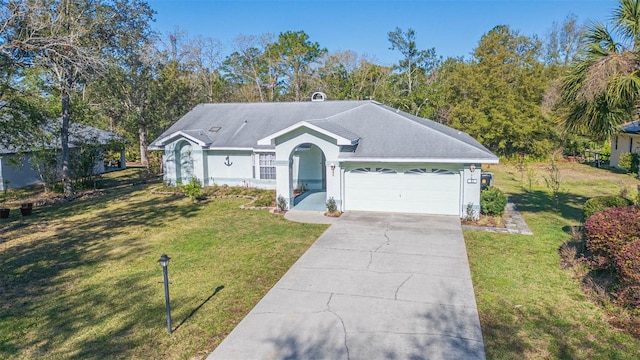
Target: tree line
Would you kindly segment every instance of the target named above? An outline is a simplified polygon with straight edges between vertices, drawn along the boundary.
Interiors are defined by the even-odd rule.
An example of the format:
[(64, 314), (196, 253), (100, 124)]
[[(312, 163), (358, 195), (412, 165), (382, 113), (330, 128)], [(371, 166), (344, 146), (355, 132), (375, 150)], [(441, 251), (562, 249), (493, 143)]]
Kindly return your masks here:
[[(30, 144), (42, 124), (53, 119), (61, 119), (61, 166), (66, 195), (73, 196), (73, 186), (66, 178), (69, 173), (68, 129), (70, 123), (86, 124), (113, 131), (127, 138), (127, 158), (147, 165), (154, 160), (147, 152), (147, 144), (197, 104), (208, 102), (252, 102), (307, 101), (314, 91), (323, 91), (332, 100), (375, 100), (417, 116), (428, 118), (469, 133), (498, 155), (507, 157), (524, 154), (541, 159), (562, 148), (572, 152), (592, 140), (601, 141), (613, 132), (611, 128), (632, 117), (629, 102), (639, 91), (627, 82), (626, 102), (606, 105), (607, 85), (615, 71), (638, 63), (633, 56), (621, 54), (609, 63), (608, 72), (595, 79), (591, 66), (612, 52), (622, 53), (626, 48), (610, 39), (609, 47), (594, 35), (604, 36), (605, 25), (581, 25), (575, 15), (568, 15), (562, 22), (550, 24), (548, 32), (542, 35), (526, 36), (506, 25), (498, 25), (483, 34), (469, 58), (442, 58), (434, 48), (421, 49), (416, 46), (417, 33), (412, 29), (391, 29), (386, 40), (390, 48), (402, 56), (396, 65), (386, 66), (352, 51), (330, 52), (302, 30), (277, 34), (237, 35), (230, 54), (223, 54), (223, 45), (214, 39), (177, 31), (160, 35), (151, 28), (154, 10), (143, 0), (0, 0), (0, 140), (5, 147), (11, 143)], [(604, 130), (585, 123), (585, 119), (593, 119), (593, 113), (608, 119), (609, 128)], [(638, 0), (621, 0), (620, 11), (639, 9)], [(627, 33), (637, 47), (640, 30), (634, 29), (636, 38)], [(618, 115), (605, 117), (608, 110)]]

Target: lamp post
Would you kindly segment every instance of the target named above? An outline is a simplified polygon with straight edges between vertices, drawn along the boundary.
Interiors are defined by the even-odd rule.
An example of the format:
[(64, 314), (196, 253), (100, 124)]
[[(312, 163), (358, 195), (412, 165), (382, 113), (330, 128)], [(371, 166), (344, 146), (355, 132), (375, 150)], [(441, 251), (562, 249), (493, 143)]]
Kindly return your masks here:
[(170, 336), (172, 332), (171, 319), (171, 312), (170, 305), (169, 290), (168, 273), (168, 269), (167, 269), (170, 258), (165, 254), (163, 254), (158, 261), (160, 265), (161, 265), (163, 269), (164, 283), (165, 296), (166, 306), (167, 328), (168, 333)]

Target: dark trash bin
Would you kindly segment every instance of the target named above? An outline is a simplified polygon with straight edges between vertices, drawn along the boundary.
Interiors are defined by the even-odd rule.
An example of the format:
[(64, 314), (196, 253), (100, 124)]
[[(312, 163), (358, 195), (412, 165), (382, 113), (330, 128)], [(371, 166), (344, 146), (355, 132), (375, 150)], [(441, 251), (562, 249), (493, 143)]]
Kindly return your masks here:
[(488, 187), (493, 185), (493, 174), (491, 173), (482, 173), (481, 176), (481, 190), (483, 190)]

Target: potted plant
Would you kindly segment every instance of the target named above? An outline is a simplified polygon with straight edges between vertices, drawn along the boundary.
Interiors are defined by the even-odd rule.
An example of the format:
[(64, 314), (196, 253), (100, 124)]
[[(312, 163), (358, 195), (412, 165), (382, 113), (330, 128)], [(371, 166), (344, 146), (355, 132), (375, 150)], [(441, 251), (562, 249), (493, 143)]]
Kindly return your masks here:
[(6, 207), (7, 193), (9, 181), (5, 179), (4, 184), (2, 201), (2, 205), (0, 208), (0, 218), (8, 218), (10, 213), (10, 209)]
[(33, 203), (22, 203), (20, 209), (22, 216), (28, 216), (32, 214)]

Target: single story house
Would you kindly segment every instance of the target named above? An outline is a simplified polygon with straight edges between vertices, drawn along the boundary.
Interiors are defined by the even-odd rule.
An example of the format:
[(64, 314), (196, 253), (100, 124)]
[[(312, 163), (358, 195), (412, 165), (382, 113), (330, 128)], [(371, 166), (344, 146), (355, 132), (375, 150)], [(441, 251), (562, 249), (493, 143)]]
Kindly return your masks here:
[(245, 186), (276, 190), (277, 196), (283, 196), (289, 209), (293, 207), (295, 190), (301, 188), (324, 193), (327, 200), (333, 197), (339, 210), (380, 211), (465, 216), (469, 203), (477, 213), (480, 205), (480, 164), (499, 163), (496, 155), (465, 133), (424, 118), (417, 117), (374, 101), (325, 101), (324, 93), (315, 93), (310, 102), (260, 103), (229, 103), (199, 104), (150, 144), (149, 150), (163, 150), (164, 180), (168, 184), (185, 183), (195, 176), (206, 185)]
[(633, 121), (622, 125), (621, 130), (618, 134), (614, 135), (611, 141), (611, 152), (609, 160), (612, 167), (619, 167), (620, 155), (627, 153), (635, 153), (640, 155), (640, 121)]
[[(61, 148), (59, 134), (60, 120), (49, 123), (49, 127), (43, 131), (42, 136), (47, 140), (35, 141), (27, 146), (4, 145), (0, 142), (0, 191), (6, 188), (21, 188), (42, 183), (42, 179), (38, 169), (42, 164), (34, 164), (34, 149), (45, 149), (49, 150)], [(71, 153), (84, 143), (98, 144), (106, 146), (114, 141), (124, 144), (124, 139), (111, 132), (84, 125), (72, 123), (69, 130), (69, 145)], [(96, 160), (93, 169), (93, 174), (101, 174), (106, 172), (125, 168), (125, 156), (124, 145), (120, 150), (120, 160), (111, 164), (105, 164), (102, 151)]]

